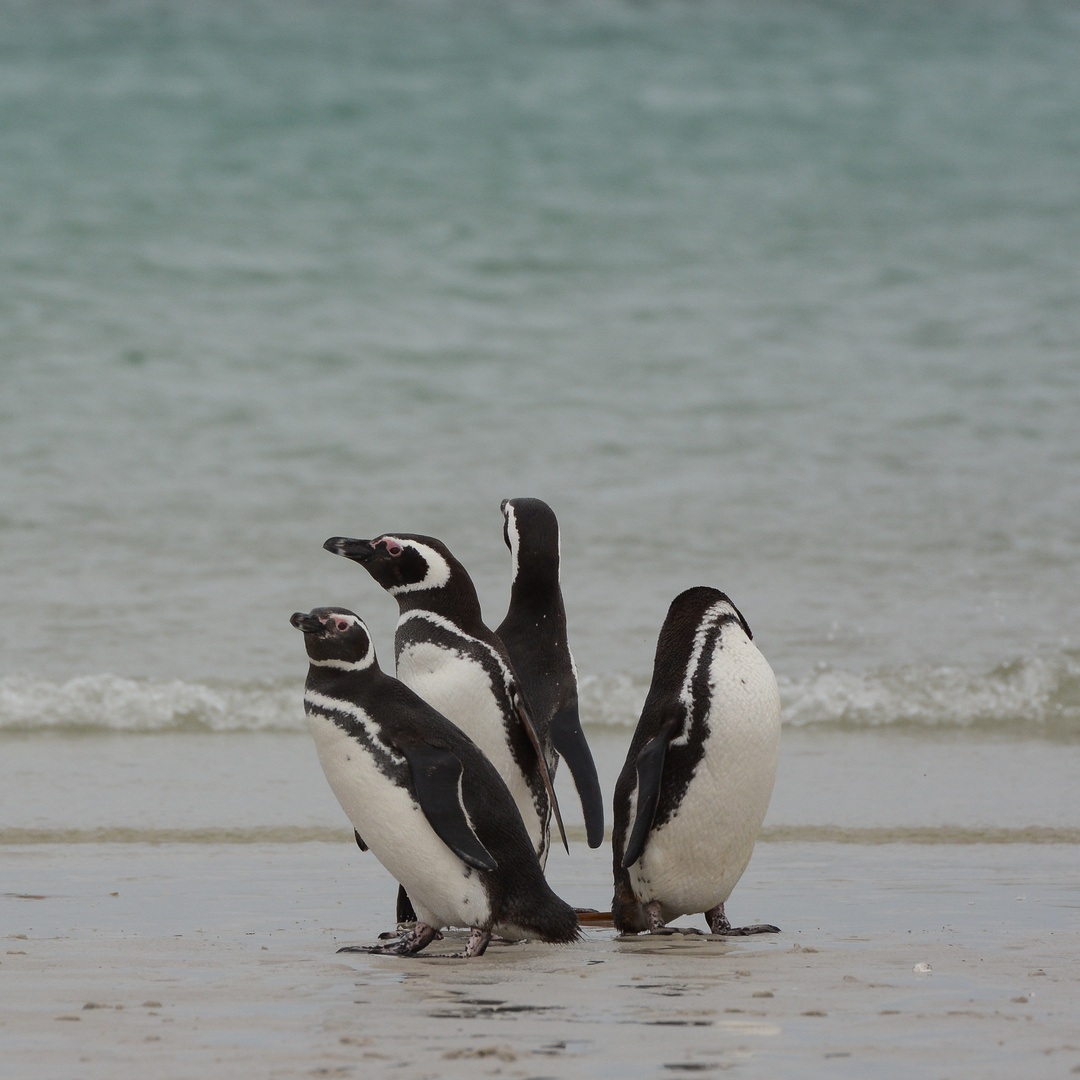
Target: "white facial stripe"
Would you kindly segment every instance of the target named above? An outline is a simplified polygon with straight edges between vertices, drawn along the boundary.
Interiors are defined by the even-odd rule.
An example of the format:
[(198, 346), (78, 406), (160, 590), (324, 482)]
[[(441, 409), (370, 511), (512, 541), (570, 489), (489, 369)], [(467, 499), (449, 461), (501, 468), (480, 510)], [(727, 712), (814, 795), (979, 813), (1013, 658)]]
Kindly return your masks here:
[(513, 564), (512, 577), (515, 581), (519, 572), (519, 558), (520, 538), (516, 520), (515, 509), (512, 504), (508, 504), (505, 513), (505, 519)]
[(391, 536), (379, 538), (394, 542), (404, 548), (410, 547), (416, 550), (424, 557), (428, 568), (425, 576), (419, 583), (391, 586), (387, 590), (390, 594), (395, 596), (405, 593), (443, 587), (448, 582), (450, 575), (450, 566), (442, 555), (429, 546), (413, 540), (404, 540)]
[(349, 626), (364, 625), (360, 619), (356, 616), (351, 614), (347, 614), (343, 612), (334, 612), (326, 617), (335, 619), (335, 621), (344, 622)]
[[(505, 511), (505, 517), (513, 564), (512, 571), (512, 581), (517, 579), (520, 569), (520, 531), (516, 521), (516, 513), (513, 504), (508, 504)], [(557, 582), (561, 582), (561, 531), (557, 526), (556, 537), (557, 559), (558, 563), (556, 577)]]
[(379, 730), (372, 722), (371, 718), (361, 709), (351, 702), (331, 697), (308, 689), (304, 695), (305, 704), (311, 706), (314, 711), (321, 713), (339, 713), (352, 717), (363, 727), (371, 741), (377, 743), (395, 764), (404, 764), (406, 759), (387, 746), (380, 736)]
[(353, 671), (363, 670), (372, 666), (374, 659), (374, 650), (370, 649), (361, 661), (348, 661), (337, 659), (314, 660), (309, 658), (309, 664), (313, 666)]

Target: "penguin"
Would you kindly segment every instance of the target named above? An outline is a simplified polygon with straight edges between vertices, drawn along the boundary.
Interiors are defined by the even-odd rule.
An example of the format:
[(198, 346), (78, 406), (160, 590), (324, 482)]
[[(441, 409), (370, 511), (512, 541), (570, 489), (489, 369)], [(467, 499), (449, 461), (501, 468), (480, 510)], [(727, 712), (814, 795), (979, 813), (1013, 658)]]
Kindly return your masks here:
[(477, 592), (466, 570), (441, 541), (425, 535), (384, 534), (372, 540), (333, 537), (324, 542), (325, 549), (360, 563), (399, 603), (399, 617), (395, 635), (396, 677), (466, 733), (495, 766), (510, 790), (542, 866), (547, 862), (550, 817), (553, 811), (565, 846), (569, 850), (550, 775), (546, 744), (542, 742), (502, 641), (483, 622)]
[[(596, 848), (603, 842), (604, 826), (603, 798), (593, 757), (581, 727), (578, 706), (576, 667), (568, 645), (565, 610), (560, 585), (560, 536), (557, 518), (547, 503), (535, 498), (503, 499), (504, 539), (514, 561), (511, 594), (507, 614), (495, 632), (504, 644), (542, 741), (546, 737), (555, 751), (566, 760), (581, 800), (589, 848)], [(555, 772), (556, 758), (550, 771)]]
[(651, 685), (615, 791), (613, 838), (614, 894), (612, 910), (614, 925), (624, 933), (674, 933), (666, 924), (680, 915), (703, 913), (713, 934), (734, 935), (780, 932), (768, 924), (732, 928), (725, 915), (724, 905), (748, 864), (769, 803), (777, 768), (780, 734), (780, 698), (773, 670), (754, 644), (746, 620), (726, 594), (707, 586), (685, 590), (672, 602), (658, 639)]
[(346, 947), (339, 950), (410, 955), (420, 952), (447, 926), (469, 926), (472, 932), (462, 957), (482, 956), (493, 932), (559, 943), (575, 942), (580, 935), (576, 913), (550, 889), (510, 793), (494, 767), (467, 736), (403, 684), (380, 669), (366, 624), (354, 613), (344, 608), (327, 607), (293, 614), (290, 622), (304, 633), (309, 665), (303, 704), (326, 778), (359, 838), (406, 889), (417, 912), (417, 922), (391, 944)]

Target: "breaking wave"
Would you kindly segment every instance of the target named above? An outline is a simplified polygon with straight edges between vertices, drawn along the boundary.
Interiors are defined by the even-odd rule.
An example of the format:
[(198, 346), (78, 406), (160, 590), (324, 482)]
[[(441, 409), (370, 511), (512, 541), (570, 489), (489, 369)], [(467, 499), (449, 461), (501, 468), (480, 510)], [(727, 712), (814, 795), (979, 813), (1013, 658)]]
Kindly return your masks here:
[(76, 677), (61, 683), (14, 675), (0, 679), (0, 731), (93, 730), (124, 732), (148, 732), (303, 731), (302, 683), (217, 686), (179, 681), (132, 680), (105, 673)]
[(786, 723), (795, 726), (826, 724), (859, 728), (906, 725), (911, 726), (996, 730), (1029, 736), (1041, 734), (1054, 737), (1080, 735), (1080, 654), (1064, 653), (1053, 656), (1033, 656), (1002, 663), (983, 673), (955, 667), (908, 666), (894, 669), (884, 668), (858, 674), (823, 667), (801, 680), (782, 679), (780, 685)]
[[(947, 666), (911, 666), (854, 672), (821, 666), (802, 678), (779, 677), (785, 726), (798, 727), (825, 726), (855, 728), (912, 727), (998, 731), (1030, 737), (1080, 737), (1080, 653), (1067, 652), (1054, 655), (1019, 658), (982, 672)], [(587, 724), (634, 726), (648, 690), (648, 681), (619, 675), (584, 677), (579, 685), (583, 716)]]
[[(1080, 738), (1080, 652), (1019, 658), (982, 672), (953, 667), (912, 666), (853, 672), (823, 666), (800, 678), (780, 677), (785, 725), (797, 727), (973, 729), (1031, 737)], [(132, 679), (97, 673), (57, 683), (26, 676), (0, 677), (0, 731), (228, 732), (233, 731), (298, 732), (304, 730), (301, 682), (218, 685), (185, 682)], [(582, 719), (588, 726), (633, 728), (648, 690), (648, 679), (621, 674), (583, 676), (579, 685)]]

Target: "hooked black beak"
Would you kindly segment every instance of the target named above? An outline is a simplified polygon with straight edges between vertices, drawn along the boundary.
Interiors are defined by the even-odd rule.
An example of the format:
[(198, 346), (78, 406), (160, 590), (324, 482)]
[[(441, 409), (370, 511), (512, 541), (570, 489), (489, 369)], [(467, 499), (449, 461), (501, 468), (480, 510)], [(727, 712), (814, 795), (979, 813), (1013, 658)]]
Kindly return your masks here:
[(375, 558), (377, 553), (369, 540), (343, 537), (332, 537), (324, 543), (323, 547), (330, 552), (363, 564)]
[(290, 623), (295, 627), (307, 634), (321, 632), (325, 629), (324, 624), (316, 617), (308, 613), (296, 612), (290, 617)]

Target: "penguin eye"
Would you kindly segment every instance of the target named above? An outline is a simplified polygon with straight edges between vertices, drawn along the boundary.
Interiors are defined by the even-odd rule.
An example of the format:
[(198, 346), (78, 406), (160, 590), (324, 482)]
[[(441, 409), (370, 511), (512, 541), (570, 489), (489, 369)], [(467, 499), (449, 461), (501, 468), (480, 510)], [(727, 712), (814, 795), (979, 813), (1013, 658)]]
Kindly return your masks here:
[(346, 620), (340, 618), (335, 620), (335, 627), (340, 632), (344, 632), (349, 629), (351, 624)]
[(385, 540), (376, 546), (381, 546), (385, 548), (387, 554), (393, 557), (396, 557), (401, 555), (403, 551), (403, 547), (395, 541)]

